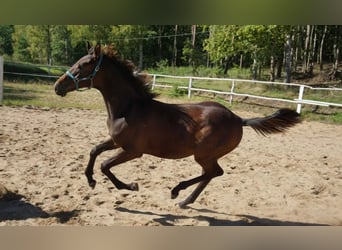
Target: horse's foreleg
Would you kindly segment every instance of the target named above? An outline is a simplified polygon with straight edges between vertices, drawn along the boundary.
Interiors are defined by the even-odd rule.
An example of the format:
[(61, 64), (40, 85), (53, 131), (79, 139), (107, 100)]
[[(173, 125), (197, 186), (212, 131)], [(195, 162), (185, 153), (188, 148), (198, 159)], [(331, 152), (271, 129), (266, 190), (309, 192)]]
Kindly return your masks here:
[(92, 176), (93, 176), (93, 170), (95, 161), (98, 155), (105, 151), (114, 149), (119, 147), (112, 141), (114, 140), (110, 139), (107, 140), (96, 146), (91, 150), (90, 155), (89, 161), (87, 167), (85, 171), (85, 174), (87, 178), (89, 186), (93, 188), (95, 187), (96, 183)]
[(121, 149), (118, 154), (110, 158), (102, 163), (101, 167), (101, 171), (109, 178), (116, 188), (121, 189), (125, 189), (134, 191), (138, 191), (138, 185), (137, 183), (133, 183), (129, 184), (124, 183), (115, 177), (115, 176), (110, 170), (110, 168), (120, 164), (128, 161), (142, 156), (142, 154), (141, 153), (126, 151), (123, 149)]

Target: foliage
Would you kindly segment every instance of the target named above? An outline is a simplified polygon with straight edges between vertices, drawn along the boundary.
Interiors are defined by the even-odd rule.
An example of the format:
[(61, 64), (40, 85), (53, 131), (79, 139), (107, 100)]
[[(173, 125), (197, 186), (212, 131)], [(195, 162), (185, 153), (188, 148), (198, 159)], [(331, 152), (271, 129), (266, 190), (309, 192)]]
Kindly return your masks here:
[(213, 68), (223, 76), (230, 76), (235, 68), (251, 70), (249, 76), (259, 79), (263, 78), (261, 69), (269, 67), (274, 81), (275, 67), (277, 68), (277, 77), (281, 78), (281, 72), (284, 68), (285, 43), (291, 41), (290, 56), (292, 70), (312, 73), (307, 69), (313, 69), (312, 64), (324, 62), (331, 63), (335, 72), (337, 72), (341, 58), (342, 25), (299, 25), (295, 26), (287, 25), (0, 25), (0, 52), (13, 60), (56, 65), (70, 65), (86, 53), (86, 42), (106, 44), (114, 44), (122, 57), (133, 61), (140, 69), (155, 68), (162, 63), (164, 67), (171, 66), (176, 67), (189, 66), (193, 68), (191, 74), (198, 75), (200, 67)]
[(26, 35), (26, 26), (16, 26), (15, 29), (14, 33), (12, 35), (13, 44), (14, 52), (13, 57), (15, 60), (27, 62), (31, 62), (33, 61), (30, 53), (29, 48), (30, 45)]
[(280, 60), (284, 51), (285, 36), (289, 33), (291, 26), (267, 25), (215, 25), (209, 26), (210, 32), (209, 38), (205, 41), (204, 48), (209, 54), (212, 61), (222, 65), (226, 64), (226, 71), (229, 64), (237, 63), (237, 59), (245, 58), (243, 63), (240, 61), (239, 65), (258, 67), (262, 67), (269, 64), (270, 57), (274, 57)]
[(0, 55), (3, 54), (12, 55), (13, 53), (13, 48), (11, 38), (12, 34), (14, 31), (14, 26), (12, 25), (0, 25)]

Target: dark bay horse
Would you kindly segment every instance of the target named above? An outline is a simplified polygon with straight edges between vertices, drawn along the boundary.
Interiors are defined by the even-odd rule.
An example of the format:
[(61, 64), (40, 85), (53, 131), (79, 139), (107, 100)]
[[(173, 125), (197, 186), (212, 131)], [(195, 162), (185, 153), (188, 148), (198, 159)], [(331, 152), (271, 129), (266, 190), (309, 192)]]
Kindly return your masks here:
[(114, 166), (142, 156), (144, 154), (148, 154), (163, 158), (176, 159), (194, 155), (194, 159), (202, 168), (202, 174), (195, 178), (181, 182), (172, 189), (171, 194), (172, 199), (176, 198), (180, 191), (194, 184), (199, 183), (191, 195), (179, 204), (181, 208), (194, 202), (212, 178), (222, 175), (223, 171), (218, 163), (218, 159), (236, 148), (241, 140), (243, 132), (243, 126), (250, 126), (259, 133), (263, 135), (282, 132), (300, 122), (299, 114), (289, 109), (281, 109), (272, 115), (263, 118), (243, 119), (236, 115), (221, 104), (214, 102), (204, 102), (193, 104), (184, 104), (180, 105), (163, 103), (155, 100), (155, 96), (150, 90), (147, 84), (147, 77), (143, 75), (135, 75), (134, 70), (134, 65), (116, 55), (111, 46), (102, 47), (98, 44), (91, 48), (88, 43), (88, 54), (79, 59), (70, 69), (57, 80), (54, 87), (57, 95), (64, 96), (69, 92), (83, 88), (95, 88), (101, 92), (108, 112), (108, 118), (107, 122), (110, 138), (93, 148), (90, 153), (90, 158), (85, 173), (90, 187), (95, 188), (96, 182), (92, 177), (96, 157), (101, 153), (108, 150), (117, 149), (116, 154), (101, 164), (101, 170), (112, 182), (117, 189), (138, 190), (138, 183), (127, 184), (119, 180), (110, 170)]

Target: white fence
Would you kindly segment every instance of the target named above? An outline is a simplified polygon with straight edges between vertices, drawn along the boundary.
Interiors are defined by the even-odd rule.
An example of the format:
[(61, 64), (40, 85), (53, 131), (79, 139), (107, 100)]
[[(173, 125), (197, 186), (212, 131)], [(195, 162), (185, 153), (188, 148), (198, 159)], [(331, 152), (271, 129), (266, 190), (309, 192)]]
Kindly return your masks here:
[[(297, 104), (297, 112), (300, 113), (301, 111), (302, 104), (305, 104), (317, 106), (331, 106), (342, 107), (342, 103), (335, 103), (320, 101), (304, 99), (304, 89), (328, 91), (342, 91), (342, 88), (324, 88), (312, 87), (307, 85), (290, 83), (274, 82), (263, 81), (222, 78), (195, 77), (173, 76), (169, 75), (149, 74), (153, 77), (152, 84), (152, 89), (157, 87), (166, 88), (170, 88), (174, 87), (170, 85), (160, 84), (157, 83), (157, 77), (167, 78), (182, 79), (188, 79), (188, 86), (178, 86), (179, 89), (188, 89), (188, 98), (191, 98), (192, 91), (196, 91), (203, 92), (219, 94), (228, 95), (230, 96), (230, 104), (233, 100), (233, 96), (239, 96), (267, 100), (277, 101)], [(298, 98), (292, 99), (286, 99), (261, 96), (243, 93), (239, 93), (235, 92), (235, 87), (237, 82), (241, 83), (245, 82), (246, 83), (265, 84), (272, 85), (280, 85), (293, 86), (298, 87)], [(193, 88), (193, 80), (198, 80), (221, 81), (226, 81), (231, 82), (231, 87), (230, 91), (222, 91), (206, 89), (198, 88)]]
[[(329, 106), (342, 107), (342, 103), (336, 103), (321, 101), (305, 99), (304, 96), (304, 89), (327, 91), (342, 91), (342, 88), (321, 88), (300, 84), (277, 82), (260, 81), (252, 80), (248, 80), (225, 78), (194, 77), (190, 76), (177, 76), (154, 74), (148, 74), (153, 77), (152, 84), (152, 89), (157, 87), (164, 88), (173, 88), (173, 85), (161, 84), (157, 82), (157, 78), (187, 79), (187, 86), (178, 86), (178, 88), (183, 89), (187, 89), (188, 93), (188, 98), (191, 98), (192, 91), (229, 95), (230, 97), (229, 102), (232, 103), (234, 95), (235, 96), (247, 97), (251, 98), (267, 100), (285, 102), (290, 103), (297, 104), (297, 112), (300, 113), (303, 104), (318, 106), (322, 106), (329, 107)], [(298, 97), (294, 99), (287, 99), (270, 97), (254, 95), (245, 93), (237, 93), (235, 90), (236, 84), (239, 83), (240, 84), (245, 82), (246, 83), (262, 84), (275, 85), (282, 85), (298, 87)], [(225, 81), (231, 83), (231, 87), (229, 91), (222, 91), (209, 89), (199, 88), (193, 88), (193, 82), (195, 80), (220, 81)], [(43, 75), (33, 74), (19, 73), (7, 72), (3, 72), (3, 60), (0, 55), (0, 104), (2, 99), (2, 84), (3, 74), (22, 75), (43, 77), (52, 78), (59, 78), (56, 76)]]

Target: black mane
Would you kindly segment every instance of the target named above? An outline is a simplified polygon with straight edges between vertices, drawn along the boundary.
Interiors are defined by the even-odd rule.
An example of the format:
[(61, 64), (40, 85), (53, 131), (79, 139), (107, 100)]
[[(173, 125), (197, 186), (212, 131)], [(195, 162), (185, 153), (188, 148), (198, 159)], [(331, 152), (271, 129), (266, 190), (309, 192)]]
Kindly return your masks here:
[(131, 61), (122, 59), (118, 54), (113, 48), (113, 46), (104, 46), (102, 49), (102, 54), (108, 58), (111, 59), (115, 66), (115, 67), (119, 69), (122, 73), (128, 80), (129, 84), (136, 90), (139, 95), (145, 99), (152, 99), (156, 97), (157, 95), (151, 91), (150, 84), (150, 77), (145, 73), (136, 73), (136, 66)]

